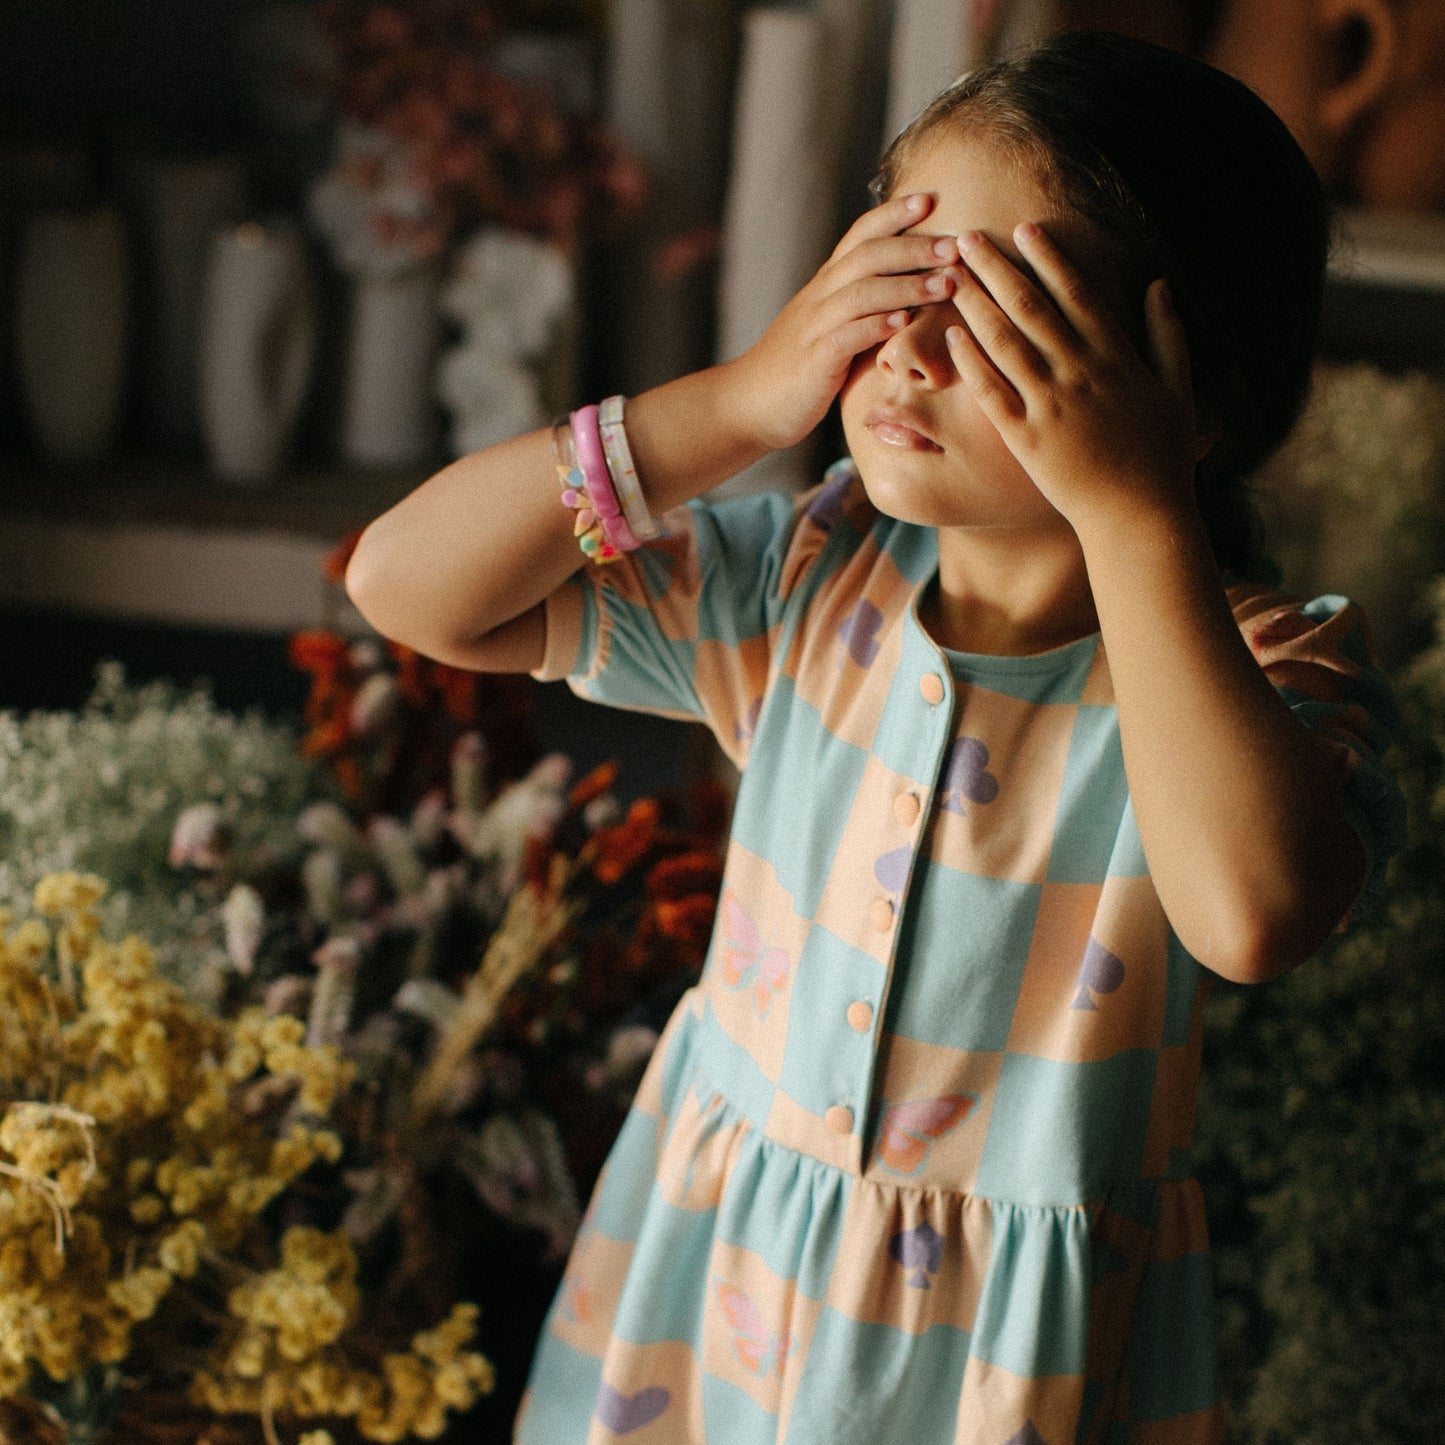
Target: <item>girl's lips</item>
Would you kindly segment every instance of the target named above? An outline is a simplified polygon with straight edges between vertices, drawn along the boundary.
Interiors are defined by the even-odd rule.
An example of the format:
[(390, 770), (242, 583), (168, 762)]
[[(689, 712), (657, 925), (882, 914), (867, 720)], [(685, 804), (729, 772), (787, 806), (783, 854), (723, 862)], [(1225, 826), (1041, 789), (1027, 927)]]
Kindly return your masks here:
[(910, 420), (899, 414), (880, 409), (869, 413), (864, 422), (865, 427), (886, 445), (911, 450), (934, 452), (943, 450), (938, 444), (911, 424)]

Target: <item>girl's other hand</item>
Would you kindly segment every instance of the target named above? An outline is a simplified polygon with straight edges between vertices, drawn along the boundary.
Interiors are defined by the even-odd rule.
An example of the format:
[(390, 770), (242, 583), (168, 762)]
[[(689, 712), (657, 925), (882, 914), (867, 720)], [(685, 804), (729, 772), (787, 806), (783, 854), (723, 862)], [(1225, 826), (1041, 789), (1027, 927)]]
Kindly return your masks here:
[(770, 450), (795, 445), (820, 423), (847, 377), (855, 356), (881, 344), (907, 322), (909, 309), (946, 299), (954, 282), (942, 272), (958, 259), (957, 245), (952, 237), (901, 234), (922, 221), (934, 203), (930, 195), (916, 194), (894, 198), (865, 213), (849, 229), (821, 269), (784, 308), (756, 344), (730, 365), (739, 406), (745, 409), (758, 442)]
[(1014, 240), (1039, 279), (1036, 285), (981, 233), (960, 236), (961, 267), (953, 302), (965, 324), (948, 328), (946, 339), (957, 370), (1006, 444), (1045, 496), (1076, 528), (1098, 508), (1156, 502), (1170, 508), (1193, 505), (1193, 467), (1208, 445), (1198, 437), (1186, 337), (1163, 280), (1153, 282), (1145, 295), (1147, 359), (1077, 268), (1040, 226), (1025, 223), (1016, 230)]

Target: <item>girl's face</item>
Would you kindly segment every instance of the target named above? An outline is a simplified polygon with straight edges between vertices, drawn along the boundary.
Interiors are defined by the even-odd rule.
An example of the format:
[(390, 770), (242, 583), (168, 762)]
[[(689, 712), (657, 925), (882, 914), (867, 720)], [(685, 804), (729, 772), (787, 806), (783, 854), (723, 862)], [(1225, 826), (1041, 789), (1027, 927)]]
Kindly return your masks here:
[[(953, 365), (944, 335), (962, 319), (951, 298), (914, 309), (906, 325), (882, 344), (857, 356), (840, 393), (841, 416), (848, 445), (870, 498), (881, 511), (902, 520), (937, 527), (1055, 529), (1069, 525), (1038, 490), (978, 406)], [(923, 140), (899, 173), (895, 194), (932, 193), (936, 204), (914, 230), (948, 237), (980, 229), (1030, 276), (1012, 236), (1023, 221), (1042, 222), (1112, 305), (1120, 304), (1101, 263), (1105, 248), (1097, 232), (1079, 217), (1062, 212), (1028, 165), (985, 133), (945, 129)]]

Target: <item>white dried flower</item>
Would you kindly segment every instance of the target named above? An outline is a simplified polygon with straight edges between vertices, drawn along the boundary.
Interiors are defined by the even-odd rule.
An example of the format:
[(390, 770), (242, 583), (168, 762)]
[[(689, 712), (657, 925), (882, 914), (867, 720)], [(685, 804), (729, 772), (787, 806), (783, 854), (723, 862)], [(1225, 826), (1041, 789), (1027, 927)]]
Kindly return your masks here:
[(206, 871), (217, 868), (224, 862), (229, 845), (228, 834), (223, 822), (221, 810), (215, 803), (201, 803), (188, 806), (177, 816), (168, 849), (168, 862), (172, 868), (192, 867)]
[(227, 955), (238, 972), (248, 975), (252, 972), (263, 935), (265, 922), (265, 906), (260, 894), (248, 884), (238, 883), (232, 887), (222, 905), (222, 914)]

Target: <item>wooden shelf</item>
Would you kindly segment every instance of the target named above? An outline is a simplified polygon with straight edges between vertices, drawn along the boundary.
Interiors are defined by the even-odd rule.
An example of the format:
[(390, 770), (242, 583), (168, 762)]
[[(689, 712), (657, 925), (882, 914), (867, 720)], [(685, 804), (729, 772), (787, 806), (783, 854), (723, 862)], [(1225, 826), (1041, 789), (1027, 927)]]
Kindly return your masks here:
[(1338, 242), (1330, 269), (1332, 279), (1352, 285), (1445, 293), (1445, 217), (1373, 212), (1356, 210), (1341, 213)]
[(57, 471), (25, 458), (0, 459), (0, 604), (256, 632), (285, 633), (308, 627), (331, 627), (356, 636), (367, 630), (364, 620), (322, 572), (323, 558), (343, 537), (387, 509), (424, 479), (424, 471), (361, 473), (322, 469), (302, 470), (267, 487), (230, 487), (209, 478), (199, 464), (126, 456), (93, 467)]

